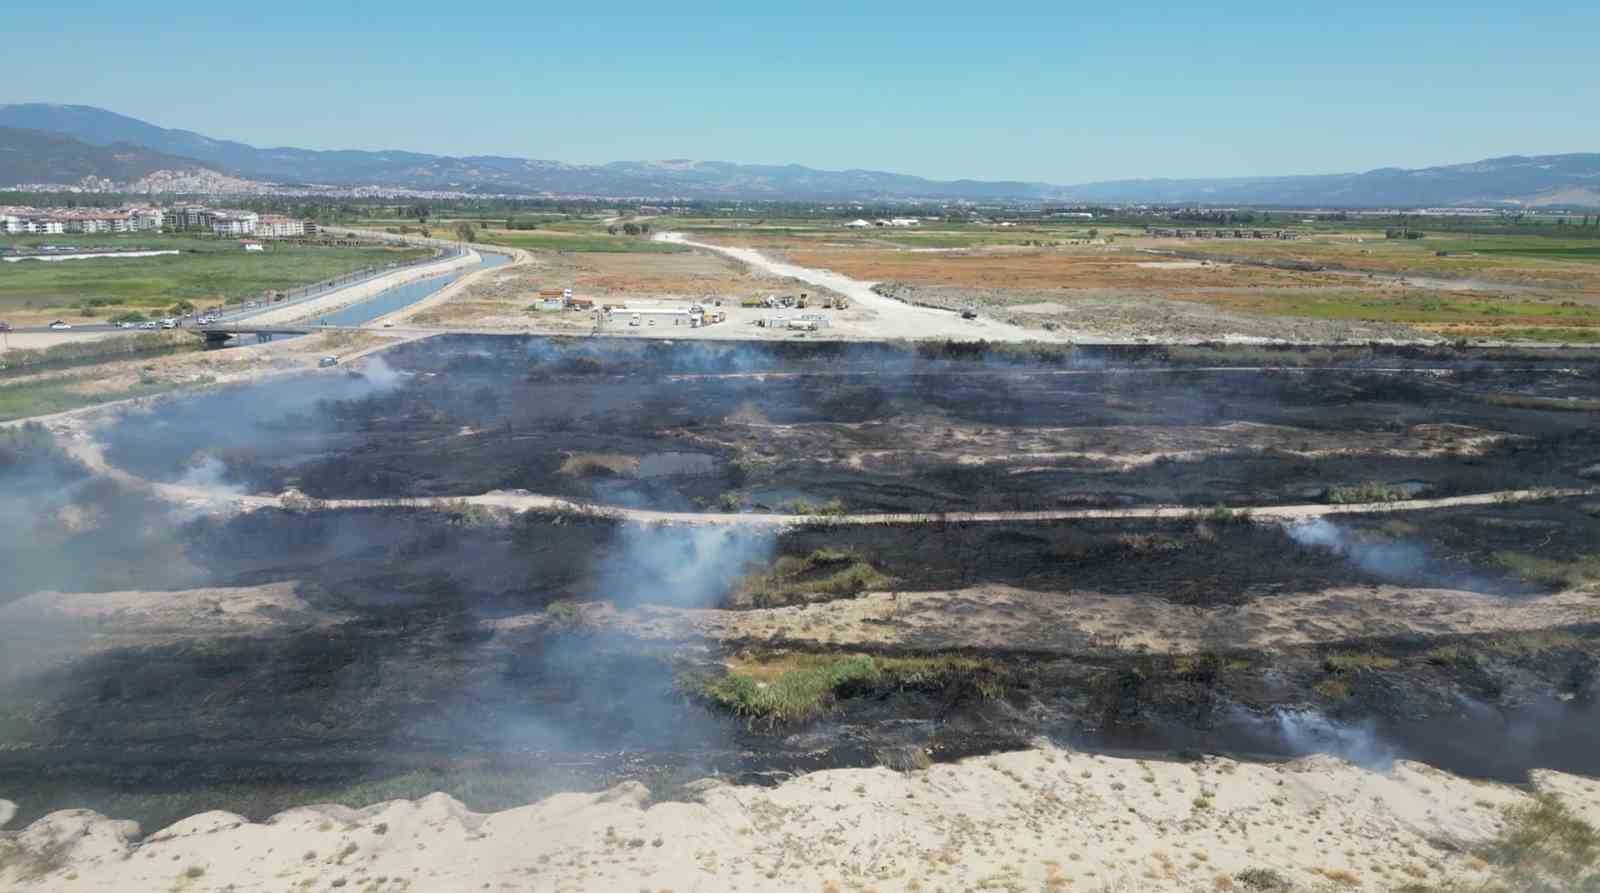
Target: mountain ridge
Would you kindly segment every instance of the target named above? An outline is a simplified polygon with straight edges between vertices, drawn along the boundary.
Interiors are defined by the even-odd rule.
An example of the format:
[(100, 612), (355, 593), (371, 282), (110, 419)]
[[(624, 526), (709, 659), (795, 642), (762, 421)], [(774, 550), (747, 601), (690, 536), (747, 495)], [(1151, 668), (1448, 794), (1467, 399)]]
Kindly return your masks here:
[(95, 145), (58, 133), (31, 129), (0, 126), (0, 184), (73, 183), (90, 177), (121, 182), (137, 181), (160, 171), (203, 171), (209, 168), (195, 159), (168, 154), (124, 141)]
[(293, 184), (376, 185), (460, 191), (630, 198), (848, 200), (915, 200), (1079, 202), (1114, 204), (1174, 204), (1187, 203), (1332, 207), (1492, 205), (1507, 206), (1600, 205), (1600, 153), (1502, 157), (1420, 169), (1385, 167), (1363, 172), (1263, 177), (1128, 179), (1065, 185), (1016, 180), (934, 180), (905, 174), (859, 169), (828, 171), (795, 164), (771, 165), (680, 159), (583, 164), (498, 155), (446, 156), (400, 150), (315, 150), (283, 146), (264, 148), (156, 125), (92, 106), (27, 103), (0, 106), (0, 125), (62, 134), (94, 146), (128, 144), (182, 158), (234, 176)]

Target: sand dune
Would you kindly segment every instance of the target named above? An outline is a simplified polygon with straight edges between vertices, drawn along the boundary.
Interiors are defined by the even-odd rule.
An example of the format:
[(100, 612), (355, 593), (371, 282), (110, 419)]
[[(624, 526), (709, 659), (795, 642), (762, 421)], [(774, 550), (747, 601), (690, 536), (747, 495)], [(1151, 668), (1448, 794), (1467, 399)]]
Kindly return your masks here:
[[(822, 771), (770, 788), (735, 787), (705, 780), (691, 801), (652, 803), (645, 787), (631, 782), (599, 794), (563, 794), (507, 812), (477, 815), (443, 793), (361, 809), (319, 805), (292, 810), (257, 824), (223, 811), (197, 815), (136, 842), (137, 828), (87, 811), (59, 811), (0, 841), (11, 854), (0, 869), (0, 887), (22, 890), (705, 890), (1248, 890), (1235, 879), (1277, 876), (1296, 889), (1389, 890), (1411, 883), (1484, 882), (1496, 871), (1470, 851), (1503, 832), (1509, 808), (1532, 803), (1532, 794), (1511, 787), (1464, 779), (1412, 762), (1373, 772), (1325, 756), (1272, 766), (1219, 759), (1173, 763), (1084, 755), (1046, 747), (902, 773), (881, 769)], [(1590, 823), (1600, 816), (1600, 783), (1541, 771), (1532, 784)]]

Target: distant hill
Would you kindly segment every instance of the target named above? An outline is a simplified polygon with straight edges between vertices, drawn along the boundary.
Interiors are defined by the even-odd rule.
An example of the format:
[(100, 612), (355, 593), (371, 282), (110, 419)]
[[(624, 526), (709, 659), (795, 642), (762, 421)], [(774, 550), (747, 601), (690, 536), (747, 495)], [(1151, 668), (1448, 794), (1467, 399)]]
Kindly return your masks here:
[(71, 184), (90, 176), (121, 182), (136, 181), (158, 171), (200, 170), (207, 166), (193, 159), (167, 154), (124, 142), (94, 145), (56, 133), (0, 126), (0, 184), (9, 185), (29, 183)]
[(1020, 200), (1107, 203), (1202, 203), (1341, 207), (1477, 205), (1600, 204), (1600, 153), (1498, 158), (1467, 164), (1411, 170), (1389, 168), (1360, 173), (1285, 177), (1111, 181), (1069, 186), (1020, 181), (938, 180), (870, 170), (823, 171), (798, 165), (755, 165), (710, 161), (626, 161), (594, 165), (498, 156), (453, 157), (401, 151), (312, 150), (288, 147), (262, 148), (155, 125), (95, 107), (33, 103), (0, 106), (0, 126), (56, 132), (98, 146), (129, 144), (201, 162), (238, 176), (287, 183), (392, 186), (465, 191), (651, 198), (843, 200), (939, 199), (981, 201)]
[(1600, 152), (1543, 156), (1510, 156), (1463, 164), (1417, 169), (1384, 168), (1363, 173), (1255, 178), (1111, 181), (1072, 187), (1068, 190), (1080, 201), (1156, 203), (1191, 202), (1342, 207), (1402, 206), (1409, 207), (1513, 204), (1532, 205), (1553, 204), (1600, 205)]

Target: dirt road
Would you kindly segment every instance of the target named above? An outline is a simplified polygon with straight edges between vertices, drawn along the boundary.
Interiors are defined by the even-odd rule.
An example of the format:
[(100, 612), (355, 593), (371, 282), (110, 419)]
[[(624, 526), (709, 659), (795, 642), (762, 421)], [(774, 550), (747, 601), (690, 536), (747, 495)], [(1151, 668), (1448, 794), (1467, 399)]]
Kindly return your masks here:
[(1068, 340), (1081, 341), (1094, 339), (1077, 332), (1040, 332), (986, 318), (964, 320), (955, 312), (915, 306), (878, 294), (871, 289), (875, 283), (858, 280), (832, 271), (805, 267), (772, 259), (753, 249), (723, 246), (693, 241), (681, 233), (667, 232), (655, 235), (656, 240), (698, 248), (723, 254), (772, 276), (797, 279), (845, 296), (860, 306), (874, 311), (876, 318), (872, 323), (872, 334), (878, 337), (923, 339), (928, 338), (1004, 341)]
[[(1020, 523), (1106, 519), (1184, 519), (1206, 514), (1206, 510), (1185, 506), (1147, 506), (1101, 509), (1073, 509), (1018, 511), (840, 514), (673, 512), (578, 503), (568, 499), (523, 491), (497, 491), (453, 497), (406, 497), (394, 499), (310, 499), (294, 494), (246, 494), (225, 488), (208, 488), (145, 480), (109, 463), (84, 417), (63, 418), (51, 427), (60, 439), (64, 449), (91, 470), (128, 485), (146, 488), (166, 500), (199, 509), (250, 511), (263, 508), (295, 508), (307, 511), (376, 508), (400, 506), (451, 511), (470, 506), (516, 511), (563, 511), (596, 513), (636, 523), (777, 528), (818, 523), (843, 526), (926, 524)], [(1231, 513), (1259, 520), (1289, 522), (1342, 514), (1389, 513), (1600, 495), (1600, 488), (1497, 491), (1441, 498), (1403, 500), (1377, 503), (1268, 505), (1233, 507)]]

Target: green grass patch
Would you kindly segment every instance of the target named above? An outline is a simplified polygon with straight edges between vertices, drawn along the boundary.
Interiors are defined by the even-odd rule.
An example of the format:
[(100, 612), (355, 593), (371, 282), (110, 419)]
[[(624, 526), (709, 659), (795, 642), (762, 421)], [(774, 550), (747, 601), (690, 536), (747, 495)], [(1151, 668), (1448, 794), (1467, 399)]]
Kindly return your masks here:
[[(271, 242), (265, 252), (244, 252), (236, 241), (174, 236), (130, 236), (111, 244), (121, 248), (177, 249), (182, 254), (129, 259), (103, 258), (45, 263), (27, 261), (6, 265), (0, 273), (0, 309), (74, 307), (91, 312), (110, 307), (166, 308), (185, 300), (198, 305), (253, 298), (268, 290), (287, 290), (367, 268), (407, 262), (432, 255), (429, 250), (368, 247), (305, 246)], [(77, 237), (54, 237), (56, 242), (89, 247), (105, 247)]]
[(1334, 504), (1359, 504), (1391, 502), (1404, 500), (1406, 496), (1404, 489), (1370, 481), (1356, 485), (1331, 487), (1327, 492), (1327, 502)]
[(1600, 832), (1550, 795), (1539, 795), (1532, 803), (1507, 810), (1506, 820), (1498, 837), (1478, 851), (1478, 855), (1496, 869), (1502, 880), (1500, 885), (1486, 888), (1511, 893), (1532, 893), (1536, 891), (1590, 891), (1600, 889)]
[(1484, 402), (1497, 406), (1517, 408), (1577, 412), (1600, 412), (1600, 400), (1592, 399), (1542, 397), (1514, 394), (1491, 394), (1484, 397)]
[(974, 694), (984, 698), (1000, 698), (1006, 690), (1005, 673), (994, 661), (957, 656), (887, 657), (867, 655), (829, 655), (792, 653), (759, 660), (737, 662), (725, 675), (698, 674), (681, 677), (678, 684), (689, 693), (746, 719), (777, 724), (797, 722), (819, 716), (838, 700), (859, 693), (890, 688), (906, 688)]
[(14, 350), (0, 353), (0, 375), (29, 373), (42, 370), (68, 368), (136, 357), (157, 356), (202, 349), (202, 341), (191, 335), (173, 332), (151, 332), (142, 334), (73, 341), (38, 350)]
[(1375, 671), (1393, 669), (1399, 665), (1399, 660), (1393, 657), (1367, 652), (1346, 652), (1330, 655), (1324, 659), (1323, 666), (1328, 673), (1344, 673), (1366, 671)]
[(1600, 581), (1600, 554), (1578, 555), (1566, 560), (1545, 558), (1512, 551), (1501, 551), (1493, 555), (1495, 562), (1525, 580), (1554, 587), (1569, 588), (1580, 588)]
[(770, 570), (748, 576), (735, 587), (731, 599), (736, 606), (761, 607), (853, 597), (870, 590), (880, 589), (892, 583), (893, 579), (877, 570), (861, 555), (853, 551), (834, 549), (819, 549), (803, 556), (786, 555), (778, 558)]
[(155, 395), (188, 386), (165, 382), (142, 384), (127, 389), (85, 393), (73, 390), (71, 386), (86, 379), (81, 376), (70, 376), (38, 382), (0, 386), (0, 421), (50, 414), (122, 399)]
[(481, 245), (548, 251), (619, 253), (680, 253), (692, 250), (684, 246), (671, 243), (654, 241), (648, 238), (622, 235), (612, 236), (604, 233), (567, 235), (542, 230), (528, 231), (493, 230), (478, 233), (477, 243)]

